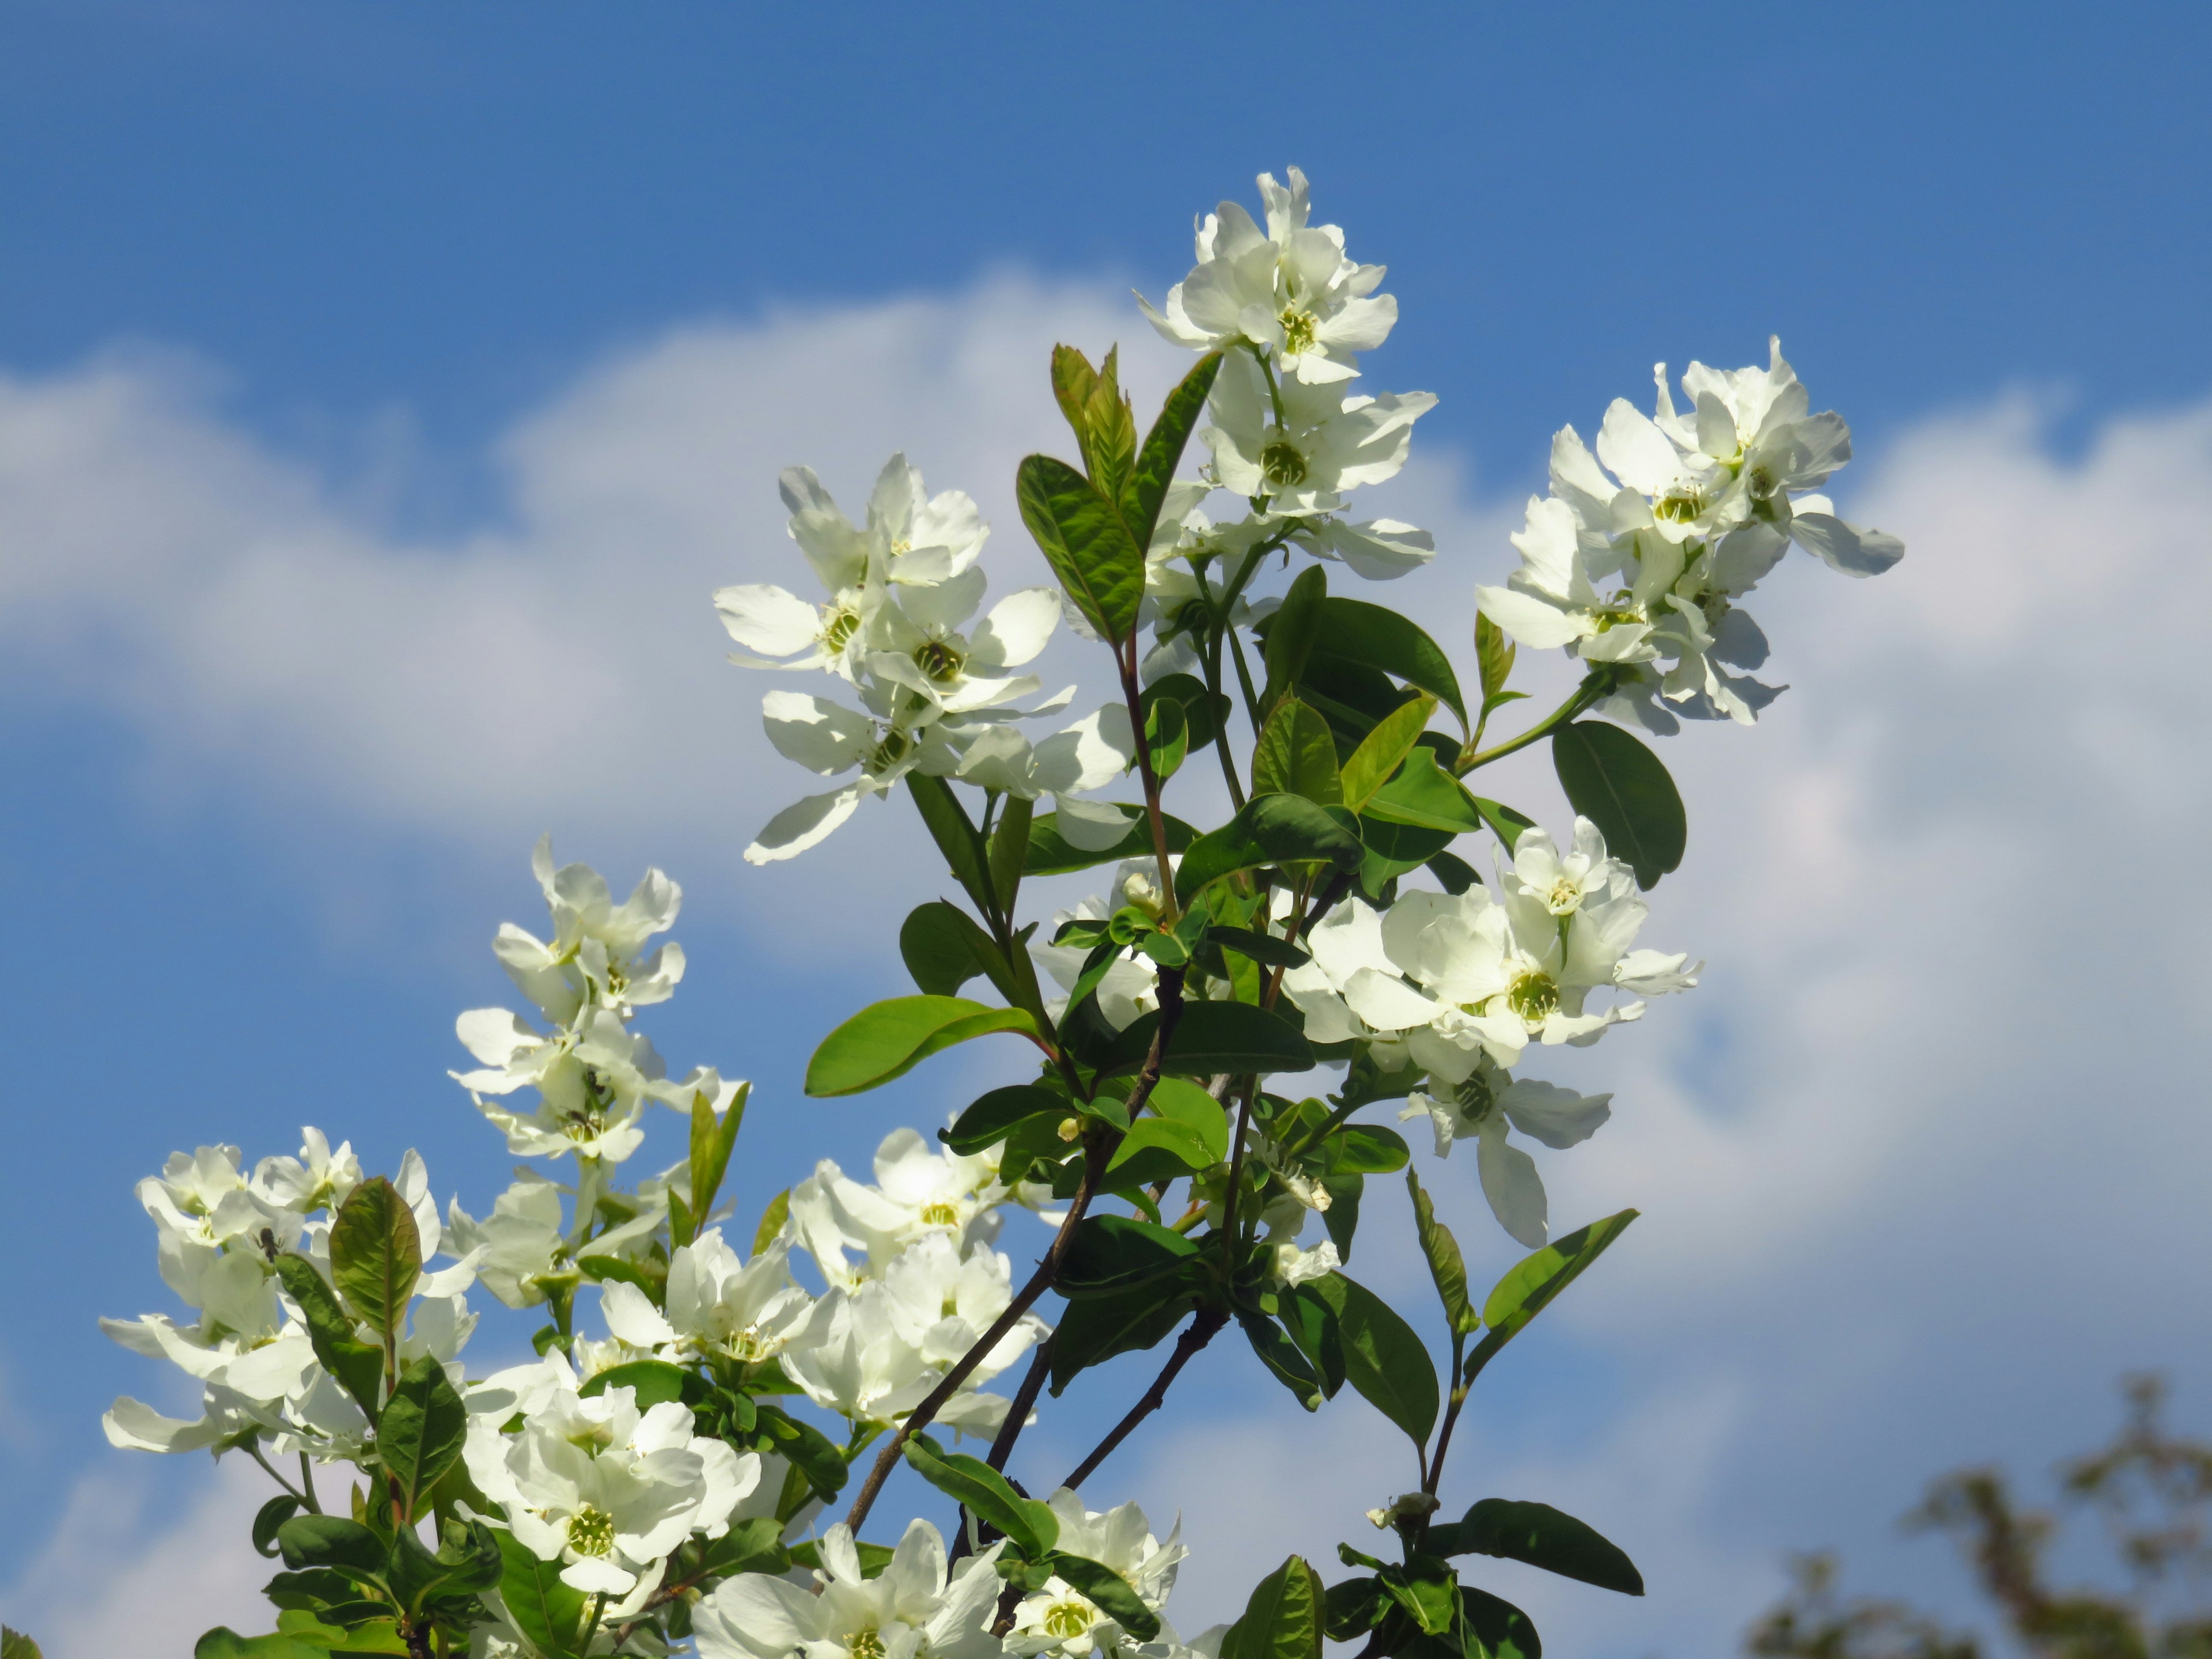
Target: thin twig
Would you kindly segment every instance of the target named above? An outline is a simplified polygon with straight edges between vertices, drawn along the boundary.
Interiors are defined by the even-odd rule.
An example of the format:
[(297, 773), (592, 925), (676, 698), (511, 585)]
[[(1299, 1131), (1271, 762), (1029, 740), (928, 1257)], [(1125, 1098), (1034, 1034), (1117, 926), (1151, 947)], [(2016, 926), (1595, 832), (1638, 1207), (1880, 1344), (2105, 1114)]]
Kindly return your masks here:
[(1049, 1371), (1053, 1339), (1049, 1336), (1036, 1346), (1030, 1365), (1013, 1398), (1006, 1417), (986, 1458), (988, 1466), (1002, 1473)]
[(1091, 1452), (1060, 1483), (1063, 1486), (1077, 1490), (1148, 1415), (1161, 1407), (1167, 1391), (1182, 1369), (1227, 1323), (1227, 1315), (1210, 1308), (1200, 1310), (1179, 1338), (1171, 1357), (1142, 1397)]

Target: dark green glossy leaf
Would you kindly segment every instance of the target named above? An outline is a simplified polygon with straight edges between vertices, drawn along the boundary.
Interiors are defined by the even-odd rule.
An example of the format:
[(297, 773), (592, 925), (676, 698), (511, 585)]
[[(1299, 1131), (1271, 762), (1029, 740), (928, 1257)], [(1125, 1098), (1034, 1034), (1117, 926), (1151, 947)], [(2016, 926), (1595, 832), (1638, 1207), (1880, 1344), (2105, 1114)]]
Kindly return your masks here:
[(1212, 1154), (1212, 1161), (1218, 1163), (1227, 1158), (1229, 1133), (1227, 1115), (1219, 1101), (1205, 1089), (1178, 1078), (1163, 1076), (1155, 1085), (1147, 1102), (1152, 1111), (1195, 1133)]
[(809, 1061), (805, 1092), (818, 1098), (866, 1091), (902, 1075), (925, 1059), (957, 1043), (992, 1033), (1008, 1032), (1035, 1038), (1037, 1028), (1030, 1014), (1014, 1008), (994, 1008), (962, 998), (925, 995), (888, 1000), (871, 1006), (845, 1021), (825, 1037)]
[(1209, 693), (1202, 681), (1187, 673), (1167, 674), (1144, 689), (1139, 705), (1148, 714), (1157, 702), (1171, 699), (1181, 705), (1188, 753), (1196, 753), (1213, 742), (1234, 704), (1227, 696)]
[(1303, 1558), (1294, 1555), (1255, 1588), (1243, 1614), (1222, 1638), (1219, 1659), (1322, 1659), (1322, 1623), (1326, 1594), (1316, 1572)]
[(377, 1424), (377, 1454), (398, 1488), (398, 1494), (410, 1519), (420, 1515), (426, 1493), (459, 1460), (467, 1430), (468, 1411), (436, 1358), (425, 1354), (403, 1370)]
[(990, 876), (1001, 916), (1012, 916), (1025, 863), (1028, 842), (1034, 818), (1034, 801), (1018, 796), (1006, 796), (1000, 803), (999, 818), (990, 837), (988, 849)]
[(1070, 599), (1103, 637), (1117, 643), (1127, 640), (1134, 629), (1144, 585), (1144, 558), (1116, 507), (1082, 474), (1052, 457), (1034, 454), (1025, 458), (1018, 468), (1017, 496), (1022, 516)]
[(1320, 1374), (1284, 1330), (1273, 1321), (1252, 1310), (1239, 1308), (1236, 1316), (1256, 1357), (1309, 1412), (1317, 1410), (1327, 1395)]
[(629, 1388), (634, 1391), (635, 1408), (641, 1413), (658, 1404), (684, 1400), (687, 1373), (682, 1368), (661, 1360), (629, 1361), (597, 1372), (577, 1390), (580, 1397), (592, 1397), (616, 1389)]
[(918, 1474), (1007, 1536), (1025, 1556), (1034, 1559), (1050, 1551), (1058, 1536), (1058, 1519), (1046, 1504), (1021, 1497), (1001, 1474), (978, 1459), (958, 1454), (946, 1455), (928, 1436), (916, 1436), (906, 1441), (905, 1459)]
[(1331, 1640), (1350, 1643), (1374, 1627), (1392, 1603), (1379, 1578), (1370, 1576), (1346, 1581), (1328, 1587), (1325, 1595), (1325, 1630)]
[(1464, 893), (1479, 884), (1480, 878), (1474, 868), (1462, 859), (1449, 852), (1441, 852), (1425, 860), (1425, 864), (1447, 893), (1455, 896)]
[(1434, 696), (1454, 712), (1464, 731), (1468, 722), (1457, 678), (1447, 656), (1418, 625), (1393, 610), (1356, 600), (1331, 597), (1322, 603), (1314, 656), (1344, 659), (1379, 671)]
[(1433, 750), (1419, 744), (1412, 747), (1401, 769), (1376, 792), (1363, 811), (1362, 817), (1416, 827), (1464, 833), (1481, 827), (1482, 819), (1474, 800), (1459, 781), (1437, 766)]
[(1145, 716), (1143, 739), (1151, 769), (1156, 780), (1166, 781), (1182, 767), (1189, 746), (1189, 736), (1183, 704), (1171, 697), (1149, 699), (1143, 706)]
[[(194, 1646), (193, 1659), (327, 1659), (328, 1650), (280, 1632), (250, 1638), (240, 1637), (224, 1626), (205, 1632)], [(37, 1659), (37, 1648), (27, 1646), (5, 1649), (10, 1659), (19, 1651), (27, 1652), (30, 1659)]]
[(398, 1332), (422, 1265), (419, 1234), (411, 1211), (388, 1179), (378, 1176), (359, 1184), (340, 1208), (331, 1229), (330, 1247), (333, 1282), (353, 1317), (382, 1336)]
[(1269, 866), (1326, 862), (1343, 870), (1356, 869), (1363, 852), (1355, 817), (1341, 807), (1325, 807), (1296, 794), (1255, 795), (1226, 825), (1192, 842), (1176, 874), (1178, 902), (1187, 902), (1208, 884), (1242, 871)]
[(351, 1519), (334, 1516), (299, 1515), (280, 1525), (276, 1538), (287, 1568), (296, 1570), (326, 1566), (351, 1574), (381, 1575), (386, 1565), (386, 1547), (370, 1528)]
[(1534, 821), (1515, 809), (1498, 802), (1477, 796), (1472, 798), (1485, 823), (1493, 832), (1510, 854), (1516, 845), (1519, 836), (1525, 830), (1534, 827)]
[(1140, 550), (1149, 547), (1173, 477), (1191, 434), (1201, 416), (1223, 359), (1218, 351), (1203, 356), (1169, 395), (1146, 439), (1123, 495), (1123, 514), (1130, 534)]
[(1080, 1372), (1121, 1353), (1152, 1348), (1174, 1331), (1194, 1303), (1188, 1268), (1182, 1275), (1165, 1279), (1114, 1295), (1071, 1300), (1060, 1312), (1052, 1344), (1050, 1390), (1055, 1399)]
[(516, 1628), (549, 1659), (578, 1659), (590, 1599), (561, 1581), (562, 1560), (540, 1561), (531, 1549), (506, 1531), (496, 1534), (503, 1564), (499, 1595)]
[[(1162, 1059), (1163, 1074), (1184, 1076), (1304, 1072), (1314, 1064), (1313, 1052), (1297, 1030), (1279, 1014), (1244, 1003), (1202, 1001), (1186, 1004)], [(1160, 1018), (1155, 1012), (1146, 1013), (1124, 1030), (1102, 1059), (1098, 1070), (1104, 1078), (1133, 1074), (1143, 1069)]]
[(1133, 1217), (1090, 1214), (1078, 1226), (1062, 1255), (1054, 1288), (1067, 1297), (1118, 1293), (1173, 1276), (1200, 1254), (1200, 1246), (1185, 1236)]
[(1570, 1233), (1524, 1259), (1498, 1281), (1485, 1303), (1482, 1319), (1488, 1330), (1468, 1359), (1463, 1376), (1470, 1383), (1493, 1356), (1607, 1249), (1639, 1212), (1630, 1208)]
[(277, 1556), (276, 1535), (283, 1524), (305, 1506), (299, 1498), (288, 1494), (282, 1494), (268, 1500), (257, 1513), (251, 1529), (251, 1541), (257, 1553), (267, 1559)]
[(984, 975), (1010, 1001), (1014, 987), (1003, 955), (984, 929), (963, 910), (945, 900), (926, 902), (909, 913), (901, 928), (898, 943), (902, 958), (917, 986), (926, 995), (954, 996), (969, 980)]
[(1267, 682), (1261, 704), (1263, 710), (1271, 712), (1279, 699), (1291, 695), (1317, 643), (1328, 599), (1326, 572), (1318, 563), (1305, 568), (1291, 583), (1276, 611), (1267, 620), (1264, 652)]
[(1605, 837), (1608, 853), (1631, 865), (1639, 885), (1648, 890), (1680, 865), (1686, 843), (1686, 818), (1681, 798), (1664, 765), (1647, 746), (1624, 729), (1604, 722), (1577, 721), (1556, 729), (1551, 740), (1554, 766), (1563, 787), (1577, 813), (1590, 819)]
[(1384, 1127), (1364, 1124), (1349, 1124), (1335, 1132), (1330, 1140), (1335, 1154), (1328, 1167), (1331, 1174), (1379, 1174), (1394, 1172), (1406, 1167), (1410, 1152), (1403, 1138)]
[(1149, 1642), (1159, 1633), (1160, 1621), (1126, 1579), (1106, 1565), (1081, 1557), (1054, 1552), (1051, 1565), (1055, 1574), (1084, 1595), (1138, 1642)]
[(1331, 1200), (1329, 1209), (1322, 1212), (1324, 1228), (1338, 1249), (1340, 1262), (1349, 1262), (1355, 1238), (1364, 1194), (1364, 1177), (1358, 1173), (1327, 1176), (1322, 1183)]
[(1418, 1335), (1386, 1302), (1339, 1272), (1305, 1286), (1325, 1299), (1336, 1312), (1345, 1347), (1347, 1382), (1419, 1446), (1425, 1445), (1439, 1409), (1439, 1389), (1433, 1363)]
[(1408, 1169), (1406, 1175), (1419, 1243), (1451, 1328), (1457, 1333), (1470, 1334), (1480, 1328), (1480, 1320), (1471, 1304), (1463, 1255), (1452, 1232), (1435, 1218), (1433, 1205), (1413, 1170)]
[[(1148, 822), (1142, 807), (1109, 802), (1120, 806), (1131, 823), (1128, 833), (1108, 848), (1095, 851), (1076, 847), (1059, 836), (1056, 814), (1045, 814), (1033, 820), (1024, 867), (1024, 876), (1036, 877), (1072, 872), (1128, 859), (1151, 856), (1154, 850)], [(1184, 852), (1199, 837), (1192, 826), (1170, 816), (1163, 817), (1170, 853)]]
[(981, 910), (988, 910), (986, 896), (989, 890), (988, 854), (978, 830), (946, 780), (911, 772), (905, 780), (908, 790), (947, 865), (948, 870)]
[(1461, 1645), (1467, 1659), (1540, 1659), (1541, 1649), (1534, 1624), (1520, 1608), (1474, 1586), (1462, 1586), (1463, 1615)]
[(1278, 1315), (1283, 1328), (1319, 1380), (1322, 1395), (1332, 1400), (1342, 1388), (1346, 1376), (1342, 1338), (1334, 1310), (1327, 1301), (1313, 1293), (1308, 1286), (1293, 1286), (1277, 1293)]
[(1311, 959), (1310, 953), (1288, 940), (1243, 928), (1216, 926), (1207, 928), (1206, 939), (1222, 948), (1237, 952), (1254, 961), (1267, 966), (1289, 969), (1302, 966)]
[[(1192, 1128), (1170, 1120), (1145, 1117), (1132, 1125), (1109, 1164), (1109, 1187), (1136, 1183), (1149, 1185), (1154, 1182), (1207, 1169), (1220, 1161), (1205, 1140)], [(1143, 1173), (1136, 1173), (1141, 1159)]]
[(1049, 1115), (1055, 1124), (1073, 1109), (1066, 1097), (1033, 1085), (1016, 1085), (989, 1091), (969, 1105), (950, 1129), (939, 1132), (939, 1139), (954, 1152), (966, 1155), (985, 1151), (1004, 1140), (1015, 1126), (1030, 1118)]
[(1475, 1503), (1459, 1522), (1430, 1528), (1425, 1548), (1438, 1554), (1478, 1553), (1523, 1562), (1559, 1575), (1633, 1596), (1645, 1594), (1644, 1582), (1626, 1553), (1584, 1522), (1543, 1503), (1491, 1498)]
[(334, 1291), (311, 1261), (295, 1253), (280, 1256), (274, 1266), (285, 1291), (301, 1310), (318, 1360), (344, 1388), (373, 1421), (380, 1406), (384, 1357), (380, 1348), (359, 1341), (354, 1321), (345, 1311)]
[(1258, 738), (1251, 758), (1251, 787), (1255, 796), (1275, 793), (1301, 796), (1325, 807), (1341, 803), (1342, 787), (1335, 747), (1327, 722), (1320, 714), (1292, 696), (1285, 696), (1274, 706)]

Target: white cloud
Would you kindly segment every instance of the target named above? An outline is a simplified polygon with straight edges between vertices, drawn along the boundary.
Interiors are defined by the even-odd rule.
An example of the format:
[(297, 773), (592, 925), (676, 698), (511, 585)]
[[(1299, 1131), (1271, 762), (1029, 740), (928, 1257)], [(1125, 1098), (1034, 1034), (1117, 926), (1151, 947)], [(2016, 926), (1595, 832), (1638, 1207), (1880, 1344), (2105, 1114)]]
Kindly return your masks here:
[[(1711, 958), (1705, 988), (1541, 1073), (1617, 1090), (1616, 1120), (1585, 1149), (1543, 1159), (1555, 1215), (1571, 1221), (1633, 1203), (1647, 1213), (1620, 1249), (1485, 1380), (1453, 1486), (1559, 1501), (1622, 1539), (1652, 1580), (1644, 1603), (1493, 1576), (1532, 1606), (1557, 1651), (1696, 1653), (1725, 1644), (1772, 1591), (1781, 1551), (1834, 1540), (1890, 1566), (1887, 1522), (1936, 1468), (1988, 1455), (2039, 1463), (2102, 1429), (2108, 1378), (2143, 1363), (2204, 1373), (2212, 1354), (2195, 1320), (2212, 1240), (2201, 1197), (2212, 1131), (2199, 1055), (2205, 1012), (2207, 760), (2192, 616), (2212, 507), (2212, 410), (2112, 422), (2075, 461), (2049, 454), (2032, 404), (2015, 403), (1926, 422), (1855, 469), (1854, 515), (1903, 533), (1912, 552), (1883, 580), (1852, 583), (1799, 561), (1754, 605), (1795, 687), (1754, 731), (1694, 730), (1665, 749), (1692, 805), (1689, 864), (1657, 890), (1650, 936)], [(1172, 372), (1110, 294), (1006, 279), (958, 297), (681, 331), (599, 368), (504, 443), (512, 524), (436, 545), (396, 544), (317, 480), (229, 426), (185, 378), (122, 361), (0, 391), (0, 645), (18, 711), (88, 703), (129, 724), (169, 769), (247, 795), (515, 857), (542, 826), (742, 892), (756, 922), (795, 933), (832, 872), (846, 904), (897, 913), (915, 884), (865, 815), (842, 852), (783, 882), (738, 870), (734, 847), (805, 781), (757, 736), (759, 678), (725, 668), (708, 591), (793, 568), (771, 487), (776, 465), (807, 459), (850, 501), (902, 443), (938, 485), (971, 489), (1000, 528), (991, 554), (1001, 590), (1039, 578), (1004, 486), (1021, 451), (1058, 442), (1041, 364), (1053, 338), (1128, 342), (1154, 389)], [(1290, 1548), (1324, 1559), (1364, 1508), (1406, 1484), (1387, 1437), (1339, 1417), (1315, 1473), (1279, 1452), (1301, 1419), (1247, 1363), (1214, 1354), (1194, 1369), (1215, 1418), (1167, 1424), (1121, 1456), (1148, 1505), (1188, 1507), (1195, 1557), (1177, 1607), (1218, 1617)], [(1444, 556), (1398, 591), (1451, 649), (1463, 648), (1470, 583), (1507, 565), (1498, 511), (1464, 501), (1449, 465), (1410, 472), (1394, 510), (1436, 527)], [(1508, 1261), (1462, 1158), (1435, 1171), (1442, 1201), (1485, 1267)], [(1499, 769), (1497, 793), (1556, 817), (1546, 763), (1535, 754)], [(1358, 1270), (1417, 1297), (1411, 1257), (1377, 1237)], [(1393, 1226), (1396, 1207), (1378, 1193), (1369, 1228)]]

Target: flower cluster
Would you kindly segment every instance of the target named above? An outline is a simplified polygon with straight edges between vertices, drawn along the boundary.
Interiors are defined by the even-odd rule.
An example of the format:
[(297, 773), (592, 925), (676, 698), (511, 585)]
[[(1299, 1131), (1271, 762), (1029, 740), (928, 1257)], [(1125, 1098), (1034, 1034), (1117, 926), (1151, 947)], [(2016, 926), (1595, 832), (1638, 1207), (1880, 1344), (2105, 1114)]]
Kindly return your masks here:
[(1662, 364), (1656, 366), (1656, 414), (1648, 417), (1624, 398), (1613, 402), (1600, 428), (1595, 456), (1571, 425), (1553, 441), (1549, 497), (1530, 497), (1524, 531), (1511, 538), (1523, 561), (1504, 586), (1476, 588), (1482, 611), (1520, 644), (1563, 647), (1583, 662), (1613, 668), (1616, 683), (1599, 712), (1662, 734), (1678, 730), (1678, 716), (1750, 722), (1783, 689), (1750, 678), (1768, 655), (1767, 639), (1738, 602), (1778, 562), (1793, 541), (1840, 572), (1862, 578), (1889, 569), (1905, 552), (1896, 537), (1845, 523), (1816, 489), (1851, 457), (1849, 427), (1834, 411), (1810, 414), (1808, 396), (1774, 339), (1768, 367), (1721, 372), (1693, 362), (1680, 382), (1693, 408), (1677, 411)]
[(818, 843), (848, 817), (864, 794), (886, 794), (907, 772), (963, 778), (1030, 799), (1048, 793), (1065, 801), (1109, 781), (1129, 764), (1134, 749), (1125, 708), (1110, 703), (1057, 734), (1033, 744), (1014, 722), (1060, 713), (1073, 688), (1026, 710), (1018, 703), (1042, 689), (1036, 676), (1014, 672), (1042, 653), (1061, 615), (1060, 596), (1048, 586), (1023, 590), (1003, 599), (976, 623), (987, 580), (977, 561), (989, 530), (967, 495), (951, 490), (931, 498), (904, 455), (893, 455), (875, 483), (862, 528), (850, 522), (810, 468), (792, 467), (781, 478), (790, 530), (826, 593), (812, 604), (774, 584), (725, 586), (714, 596), (726, 629), (746, 651), (730, 659), (743, 666), (823, 671), (844, 680), (860, 697), (860, 709), (817, 695), (776, 690), (763, 699), (765, 730), (780, 753), (824, 777), (856, 774), (853, 781), (778, 812), (745, 851), (755, 864), (787, 859)]

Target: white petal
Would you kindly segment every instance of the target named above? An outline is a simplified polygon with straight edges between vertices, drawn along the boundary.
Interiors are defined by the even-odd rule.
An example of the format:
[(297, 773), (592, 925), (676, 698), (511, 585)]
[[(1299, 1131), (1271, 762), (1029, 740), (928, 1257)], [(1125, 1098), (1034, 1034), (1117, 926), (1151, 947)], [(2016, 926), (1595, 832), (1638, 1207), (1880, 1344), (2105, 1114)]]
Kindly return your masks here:
[(806, 798), (774, 817), (744, 852), (746, 861), (758, 865), (791, 858), (821, 842), (850, 816), (863, 790), (854, 784), (840, 790)]
[(1529, 1249), (1541, 1249), (1547, 1241), (1547, 1207), (1546, 1194), (1532, 1158), (1507, 1141), (1504, 1129), (1494, 1118), (1486, 1121), (1478, 1138), (1478, 1167), (1483, 1191), (1501, 1225), (1517, 1242)]
[(1437, 1005), (1395, 976), (1364, 967), (1351, 975), (1343, 992), (1346, 1006), (1376, 1030), (1393, 1031), (1427, 1024), (1437, 1012)]
[(769, 585), (743, 585), (721, 588), (713, 597), (726, 630), (740, 643), (771, 657), (786, 657), (809, 648), (822, 627), (817, 610), (781, 587)]
[(600, 1286), (602, 1316), (611, 1334), (631, 1346), (650, 1348), (675, 1341), (677, 1333), (637, 1285), (614, 1280)]
[(1057, 829), (1062, 838), (1072, 846), (1086, 852), (1103, 852), (1116, 845), (1128, 836), (1133, 821), (1117, 804), (1093, 801), (1069, 794), (1054, 795)]
[(1517, 1079), (1500, 1094), (1498, 1104), (1516, 1127), (1553, 1149), (1564, 1149), (1584, 1140), (1609, 1118), (1611, 1093), (1589, 1097), (1550, 1084), (1530, 1079)]
[(1000, 600), (975, 632), (971, 641), (976, 661), (992, 666), (1017, 666), (1030, 661), (1044, 648), (1060, 617), (1060, 599), (1057, 590), (1047, 586), (1020, 591)]
[(1879, 574), (1897, 563), (1905, 554), (1903, 541), (1892, 534), (1856, 526), (1825, 513), (1799, 513), (1792, 521), (1792, 535), (1796, 541), (1834, 568), (1858, 578)]
[(873, 744), (874, 724), (867, 716), (825, 698), (788, 691), (774, 691), (763, 697), (763, 726), (771, 742), (781, 755), (823, 775), (833, 775), (860, 764)]

